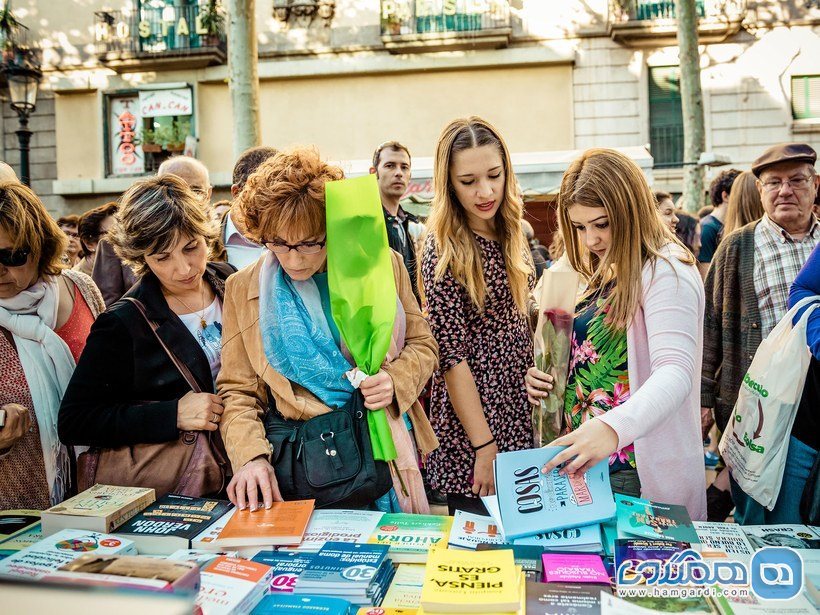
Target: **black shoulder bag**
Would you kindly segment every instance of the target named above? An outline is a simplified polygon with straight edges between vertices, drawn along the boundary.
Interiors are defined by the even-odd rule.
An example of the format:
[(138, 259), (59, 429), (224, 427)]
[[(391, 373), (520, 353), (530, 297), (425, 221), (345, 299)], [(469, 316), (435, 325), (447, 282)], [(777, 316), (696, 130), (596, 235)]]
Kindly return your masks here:
[(352, 398), (344, 407), (303, 421), (287, 419), (276, 409), (273, 395), (268, 391), (269, 407), (264, 420), (267, 438), (273, 448), (272, 462), (283, 500), (314, 499), (316, 508), (362, 508), (370, 505), (392, 488), (392, 479), (387, 462), (374, 460), (363, 398), (359, 391), (354, 391)]

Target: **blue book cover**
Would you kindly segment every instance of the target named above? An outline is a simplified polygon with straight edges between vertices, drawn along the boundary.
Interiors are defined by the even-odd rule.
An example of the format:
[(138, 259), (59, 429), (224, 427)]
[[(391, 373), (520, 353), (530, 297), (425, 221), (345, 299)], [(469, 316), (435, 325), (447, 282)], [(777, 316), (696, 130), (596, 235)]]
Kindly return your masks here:
[(539, 546), (547, 551), (561, 550), (597, 553), (602, 550), (601, 533), (601, 526), (597, 523), (583, 526), (552, 531), (516, 539), (514, 544)]
[(557, 468), (548, 474), (541, 473), (542, 467), (566, 447), (545, 447), (498, 454), (495, 461), (495, 480), (502, 523), (507, 540), (548, 532), (598, 523), (615, 516), (615, 505), (610, 487), (608, 459), (604, 459), (583, 475), (572, 479), (559, 473)]
[(351, 610), (351, 603), (340, 598), (312, 595), (299, 595), (278, 593), (265, 596), (259, 604), (251, 611), (252, 615), (282, 615), (307, 612), (317, 615), (347, 615)]
[(327, 542), (308, 565), (297, 581), (297, 587), (303, 589), (307, 587), (336, 588), (367, 588), (377, 576), (387, 559), (389, 547), (384, 545), (332, 542)]
[(652, 539), (663, 539), (690, 543), (694, 548), (699, 549), (700, 541), (691, 519), (685, 507), (681, 505), (671, 504), (666, 504), (619, 494), (615, 496), (617, 515), (617, 526), (619, 538), (625, 538), (638, 537)]
[(252, 561), (270, 566), (273, 570), (273, 574), (267, 593), (281, 592), (292, 593), (298, 578), (313, 559), (314, 554), (290, 551), (281, 551), (271, 552), (263, 551), (253, 556)]

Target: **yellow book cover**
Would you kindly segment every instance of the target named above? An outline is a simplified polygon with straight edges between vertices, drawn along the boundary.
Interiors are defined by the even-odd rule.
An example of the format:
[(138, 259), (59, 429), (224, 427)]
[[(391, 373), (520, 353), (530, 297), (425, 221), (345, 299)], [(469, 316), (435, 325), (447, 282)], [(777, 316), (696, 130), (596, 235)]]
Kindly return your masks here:
[[(526, 577), (521, 566), (516, 566), (516, 573), (519, 577), (519, 586), (518, 590), (519, 594), (519, 605), (518, 610), (509, 612), (486, 613), (482, 613), (482, 615), (527, 615), (526, 606)], [(416, 615), (450, 615), (445, 613), (438, 613), (425, 610), (420, 606), (416, 611)]]
[(504, 613), (515, 612), (520, 608), (521, 596), (521, 571), (516, 569), (512, 550), (470, 551), (458, 551), (434, 548), (429, 554), (421, 596), (421, 605), (426, 613)]
[(48, 536), (62, 529), (84, 529), (106, 533), (111, 532), (155, 501), (155, 492), (153, 488), (128, 487), (97, 484), (92, 487), (65, 501), (42, 512), (41, 516), (43, 536)]
[(14, 509), (10, 510), (4, 510), (0, 511), (0, 541), (4, 540), (9, 537), (39, 522), (41, 513), (39, 510), (25, 509)]

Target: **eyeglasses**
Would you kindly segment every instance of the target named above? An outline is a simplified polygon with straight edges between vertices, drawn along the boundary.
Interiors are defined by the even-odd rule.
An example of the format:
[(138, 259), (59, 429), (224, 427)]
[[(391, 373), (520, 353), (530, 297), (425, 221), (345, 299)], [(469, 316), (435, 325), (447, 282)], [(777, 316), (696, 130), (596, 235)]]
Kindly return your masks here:
[(784, 185), (789, 185), (793, 190), (798, 191), (807, 189), (810, 183), (813, 181), (813, 177), (801, 177), (799, 178), (795, 178), (783, 181), (776, 179), (770, 180), (762, 183), (766, 191), (771, 192), (779, 192)]
[(324, 238), (323, 240), (314, 242), (303, 242), (296, 244), (290, 244), (278, 241), (263, 241), (263, 244), (274, 253), (282, 255), (289, 253), (292, 249), (302, 254), (310, 255), (320, 253), (327, 241)]
[(30, 252), (28, 249), (20, 249), (16, 250), (6, 248), (8, 249), (0, 249), (0, 265), (7, 267), (19, 267), (23, 266), (27, 263)]

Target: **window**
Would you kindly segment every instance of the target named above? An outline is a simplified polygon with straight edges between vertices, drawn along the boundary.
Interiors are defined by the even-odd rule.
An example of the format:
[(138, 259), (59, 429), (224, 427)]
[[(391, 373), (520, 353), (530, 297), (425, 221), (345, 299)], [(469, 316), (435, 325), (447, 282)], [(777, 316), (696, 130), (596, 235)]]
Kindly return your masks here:
[(657, 168), (682, 166), (684, 149), (683, 130), (683, 121), (680, 91), (680, 72), (678, 66), (667, 66), (663, 67), (649, 67), (649, 107), (650, 145), (655, 167)]
[(816, 119), (820, 119), (820, 75), (806, 75), (802, 76), (793, 76), (791, 80), (792, 100), (792, 112), (793, 118), (797, 120)]
[(106, 98), (106, 175), (111, 176), (132, 176), (155, 172), (161, 163), (170, 156), (185, 152), (192, 153), (196, 143), (193, 135), (193, 105), (191, 88), (187, 86), (167, 89), (125, 91), (109, 94)]

